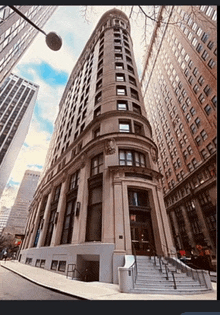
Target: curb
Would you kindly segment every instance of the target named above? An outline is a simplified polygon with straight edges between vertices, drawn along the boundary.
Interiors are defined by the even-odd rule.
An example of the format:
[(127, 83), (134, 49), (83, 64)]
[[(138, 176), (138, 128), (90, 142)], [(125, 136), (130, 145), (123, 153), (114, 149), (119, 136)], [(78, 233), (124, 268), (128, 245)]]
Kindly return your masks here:
[(81, 300), (90, 300), (86, 298), (85, 298), (69, 293), (66, 292), (52, 287), (46, 285), (38, 282), (34, 280), (33, 280), (30, 278), (17, 271), (15, 271), (6, 266), (4, 266), (1, 264), (0, 266), (8, 270), (9, 270), (14, 273), (31, 282), (35, 284), (50, 290), (55, 292), (60, 293), (65, 295), (70, 296), (77, 298)]

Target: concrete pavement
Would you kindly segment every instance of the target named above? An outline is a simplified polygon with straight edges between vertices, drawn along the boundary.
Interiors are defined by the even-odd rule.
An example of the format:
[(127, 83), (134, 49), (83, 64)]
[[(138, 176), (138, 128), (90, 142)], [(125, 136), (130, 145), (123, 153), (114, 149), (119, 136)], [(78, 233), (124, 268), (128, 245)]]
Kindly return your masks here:
[(65, 275), (43, 269), (20, 263), (17, 261), (0, 261), (1, 267), (8, 269), (25, 278), (37, 284), (47, 288), (55, 290), (62, 293), (71, 295), (86, 300), (217, 300), (217, 287), (216, 283), (212, 282), (213, 287), (213, 291), (209, 293), (185, 295), (140, 294), (121, 293), (119, 290), (119, 285), (115, 284), (106, 283), (100, 282), (85, 282), (74, 280), (67, 279)]

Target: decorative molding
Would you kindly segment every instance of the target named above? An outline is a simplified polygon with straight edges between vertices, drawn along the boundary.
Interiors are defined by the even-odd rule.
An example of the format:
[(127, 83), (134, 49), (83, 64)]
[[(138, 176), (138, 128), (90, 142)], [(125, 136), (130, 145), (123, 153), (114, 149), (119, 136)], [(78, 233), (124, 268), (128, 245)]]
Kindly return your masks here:
[(150, 151), (153, 162), (156, 163), (157, 159), (157, 152), (155, 148), (153, 147), (151, 147)]
[(110, 155), (115, 154), (116, 150), (116, 143), (114, 138), (109, 138), (111, 139), (107, 139), (105, 142), (105, 151), (106, 155)]

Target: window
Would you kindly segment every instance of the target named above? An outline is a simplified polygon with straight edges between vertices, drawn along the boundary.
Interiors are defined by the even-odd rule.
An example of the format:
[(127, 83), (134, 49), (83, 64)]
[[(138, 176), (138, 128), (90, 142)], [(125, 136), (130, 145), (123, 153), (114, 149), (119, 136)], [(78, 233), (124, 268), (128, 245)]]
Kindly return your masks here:
[(102, 92), (100, 91), (95, 97), (95, 105), (99, 103), (100, 101), (101, 103), (102, 97)]
[(200, 76), (198, 80), (199, 84), (202, 86), (204, 82), (204, 80), (203, 76)]
[(193, 71), (194, 76), (197, 77), (197, 76), (199, 72), (197, 68), (195, 67)]
[(100, 136), (100, 127), (98, 127), (98, 128), (94, 130), (94, 135), (93, 133), (95, 139), (96, 138), (99, 136)]
[(214, 106), (216, 107), (217, 105), (217, 96), (214, 96), (211, 100)]
[(212, 47), (213, 49), (214, 43), (213, 41), (209, 41), (209, 44), (208, 42), (207, 46), (211, 51)]
[(192, 105), (191, 104), (191, 102), (190, 98), (187, 98), (186, 101), (185, 101), (188, 106)]
[(119, 152), (119, 165), (134, 166), (142, 167), (146, 167), (146, 162), (144, 154), (136, 151), (130, 150), (124, 150), (120, 149)]
[(208, 104), (204, 107), (204, 109), (207, 115), (211, 115), (210, 114), (212, 110), (212, 107)]
[(202, 51), (203, 47), (200, 43), (199, 43), (196, 48), (196, 51), (199, 53)]
[(202, 54), (202, 58), (205, 62), (206, 61), (209, 55), (207, 51), (205, 49), (204, 52)]
[(98, 174), (103, 172), (103, 155), (102, 153), (94, 157), (91, 161), (91, 176)]
[(127, 67), (128, 71), (134, 74), (134, 70), (133, 67), (132, 67), (129, 65), (127, 65)]
[(195, 124), (192, 124), (190, 127), (191, 131), (193, 134), (196, 133), (197, 130)]
[(193, 38), (192, 43), (193, 46), (196, 46), (197, 42), (198, 42), (196, 38)]
[(131, 65), (132, 63), (132, 59), (130, 57), (126, 56), (126, 61), (130, 63)]
[(120, 46), (115, 46), (114, 48), (115, 52), (122, 52), (122, 47)]
[(134, 132), (135, 134), (144, 135), (144, 132), (143, 125), (139, 123), (135, 122), (134, 123)]
[(215, 61), (212, 59), (210, 59), (208, 63), (208, 65), (211, 69), (214, 68), (215, 64)]
[(201, 122), (199, 118), (197, 117), (195, 120), (195, 122), (197, 126), (198, 129), (201, 124)]
[(211, 87), (209, 85), (205, 85), (207, 86), (204, 88), (204, 93), (208, 96), (211, 92)]
[(196, 95), (199, 91), (199, 87), (196, 83), (193, 89), (193, 90), (195, 93)]
[(205, 140), (206, 140), (208, 136), (205, 130), (202, 130), (201, 133), (200, 133), (204, 141)]
[(87, 215), (86, 236), (86, 241), (90, 242), (91, 241), (101, 241), (102, 223), (102, 182), (100, 181), (99, 183), (94, 185), (90, 184), (89, 190), (88, 211)]
[(54, 199), (53, 200), (54, 202), (59, 200), (60, 193), (61, 189), (61, 184), (57, 186), (55, 190)]
[[(128, 189), (128, 198), (129, 206), (132, 207), (149, 207), (150, 205), (148, 193), (147, 191), (136, 190), (132, 189)], [(135, 221), (139, 221), (138, 218), (138, 214), (131, 214), (134, 216), (135, 220)], [(141, 221), (143, 222), (143, 215), (142, 217), (139, 213)]]
[(127, 95), (126, 88), (127, 87), (121, 86), (117, 86), (116, 89), (116, 94), (120, 96), (124, 96)]
[(117, 101), (117, 110), (128, 110), (128, 105), (127, 101)]
[(123, 59), (123, 55), (121, 54), (117, 54), (119, 53), (115, 54), (115, 59), (118, 60), (122, 60)]
[(119, 124), (119, 132), (127, 132), (127, 133), (131, 132), (131, 126), (129, 121), (121, 121), (120, 119)]
[(189, 155), (192, 155), (193, 153), (193, 151), (190, 145), (187, 147), (187, 148)]
[(191, 163), (187, 164), (187, 165), (189, 172), (193, 171), (194, 168), (193, 167)]
[(207, 33), (204, 32), (201, 38), (201, 40), (205, 43), (207, 41), (208, 37), (209, 37)]
[(194, 80), (192, 76), (190, 76), (188, 80), (188, 82), (192, 85)]
[(123, 70), (124, 68), (124, 64), (122, 63), (117, 62), (116, 64), (115, 62), (115, 69), (119, 70)]
[(125, 80), (125, 75), (124, 74), (116, 73), (116, 81), (119, 82), (124, 82)]
[(59, 261), (58, 270), (58, 271), (65, 272), (66, 268), (66, 261)]
[(213, 145), (211, 144), (213, 143), (209, 143), (207, 146), (207, 148), (210, 154), (214, 153), (215, 151), (215, 149)]
[(141, 107), (138, 105), (134, 103), (132, 103), (133, 111), (136, 113), (141, 114)]
[(65, 214), (64, 219), (62, 234), (61, 239), (61, 244), (70, 244), (71, 242), (73, 230), (74, 222), (74, 215), (76, 203), (76, 198), (74, 198), (74, 199), (68, 202), (67, 202)]
[(97, 79), (99, 79), (103, 74), (103, 69), (100, 69), (97, 74)]
[(188, 123), (191, 119), (191, 116), (188, 112), (186, 116), (187, 121)]
[(200, 96), (198, 98), (201, 104), (204, 103), (205, 99), (204, 95), (202, 94), (200, 94)]
[(71, 175), (70, 179), (69, 190), (71, 190), (77, 187), (78, 186), (79, 178), (79, 170), (77, 171), (73, 174)]
[(97, 107), (94, 111), (94, 118), (99, 116), (101, 113), (101, 106)]
[(197, 165), (197, 162), (195, 158), (192, 159), (192, 164), (194, 167), (194, 169)]
[(194, 116), (196, 113), (196, 111), (194, 107), (193, 106), (190, 110), (191, 115)]
[(139, 96), (137, 91), (131, 88), (130, 90), (131, 94), (131, 98), (132, 97), (136, 99), (139, 100)]
[(197, 32), (196, 32), (199, 37), (202, 33), (202, 29), (200, 28), (198, 28)]

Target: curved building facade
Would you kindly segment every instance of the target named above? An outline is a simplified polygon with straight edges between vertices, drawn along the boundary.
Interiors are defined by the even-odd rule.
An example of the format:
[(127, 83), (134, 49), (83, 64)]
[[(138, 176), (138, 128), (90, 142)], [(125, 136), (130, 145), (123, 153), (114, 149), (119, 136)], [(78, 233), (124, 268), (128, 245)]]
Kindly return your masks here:
[(26, 229), (26, 234), (19, 257), (21, 262), (59, 272), (65, 272), (70, 264), (75, 264), (77, 269), (76, 277), (81, 278), (87, 268), (90, 272), (90, 280), (118, 283), (118, 267), (123, 266), (125, 255), (131, 255), (135, 247), (137, 255), (150, 255), (155, 248), (157, 254), (167, 254), (167, 249), (171, 250), (173, 245), (164, 203), (161, 185), (161, 175), (157, 169), (157, 160), (158, 150), (152, 139), (152, 130), (147, 118), (134, 58), (129, 20), (123, 12), (114, 9), (105, 13), (101, 18), (74, 67), (61, 100), (44, 172), (29, 211), (29, 217)]

